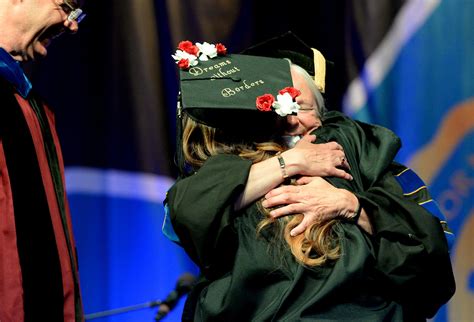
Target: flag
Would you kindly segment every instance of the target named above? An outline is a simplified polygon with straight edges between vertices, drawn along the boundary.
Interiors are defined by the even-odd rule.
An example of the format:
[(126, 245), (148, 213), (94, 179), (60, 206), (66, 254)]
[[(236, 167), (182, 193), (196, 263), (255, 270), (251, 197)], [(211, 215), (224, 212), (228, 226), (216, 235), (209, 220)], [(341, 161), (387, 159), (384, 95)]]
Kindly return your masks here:
[[(467, 0), (412, 0), (404, 2), (394, 13), (389, 27), (373, 50), (366, 56), (357, 77), (350, 83), (344, 99), (344, 111), (355, 118), (385, 126), (391, 129), (401, 137), (403, 146), (397, 157), (399, 161), (409, 166), (423, 178), (447, 218), (450, 227), (456, 236), (456, 241), (451, 252), (453, 267), (457, 283), (457, 292), (448, 304), (439, 311), (433, 321), (471, 321), (474, 317), (474, 254), (471, 249), (474, 244), (474, 62), (474, 23), (471, 18), (474, 13), (474, 2)], [(370, 30), (357, 30), (360, 38), (370, 34)], [(364, 17), (370, 20), (378, 17)]]

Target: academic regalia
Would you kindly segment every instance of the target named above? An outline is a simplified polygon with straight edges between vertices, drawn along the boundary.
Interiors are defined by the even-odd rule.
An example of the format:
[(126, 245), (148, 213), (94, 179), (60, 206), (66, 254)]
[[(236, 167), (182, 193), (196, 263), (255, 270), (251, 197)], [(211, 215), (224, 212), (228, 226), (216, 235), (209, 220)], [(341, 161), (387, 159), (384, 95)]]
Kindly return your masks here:
[(381, 127), (355, 122), (336, 112), (330, 112), (323, 121), (323, 126), (315, 131), (318, 142), (336, 141), (341, 144), (351, 167), (352, 181), (335, 178), (327, 178), (334, 185), (354, 192), (370, 216), (374, 231), (373, 235), (368, 235), (355, 224), (341, 220), (334, 228), (339, 237), (342, 252), (339, 260), (321, 267), (307, 268), (296, 262), (289, 250), (277, 253), (278, 248), (265, 233), (257, 238), (256, 225), (263, 217), (256, 203), (240, 211), (233, 210), (235, 200), (245, 187), (251, 162), (234, 155), (219, 155), (209, 158), (197, 172), (177, 182), (168, 192), (167, 203), (172, 224), (182, 246), (200, 268), (204, 277), (190, 296), (196, 301), (194, 321), (339, 321), (344, 319), (354, 321), (422, 321), (431, 316), (453, 295), (455, 287), (446, 239), (440, 219), (421, 206), (431, 198), (425, 188), (406, 194), (397, 177), (405, 168), (392, 161), (400, 146), (399, 139), (390, 131)]
[(0, 245), (0, 318), (1, 322), (42, 321), (83, 321), (83, 313), (80, 295), (77, 259), (69, 209), (65, 189), (63, 161), (52, 110), (31, 90), (31, 85), (19, 65), (7, 52), (0, 48)]

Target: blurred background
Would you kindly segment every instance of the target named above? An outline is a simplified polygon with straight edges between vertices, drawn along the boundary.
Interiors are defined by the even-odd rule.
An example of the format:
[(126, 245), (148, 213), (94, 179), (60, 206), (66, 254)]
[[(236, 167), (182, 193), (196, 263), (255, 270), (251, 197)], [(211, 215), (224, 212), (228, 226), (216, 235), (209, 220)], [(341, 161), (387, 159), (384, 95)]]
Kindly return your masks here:
[[(341, 110), (355, 118), (389, 127), (402, 138), (403, 147), (397, 158), (414, 169), (425, 181), (447, 217), (451, 228), (457, 237), (452, 256), (457, 283), (457, 293), (437, 315), (434, 321), (473, 321), (474, 314), (474, 122), (474, 0), (362, 0), (316, 1), (186, 0), (90, 0), (83, 6), (88, 15), (82, 23), (79, 34), (58, 39), (50, 46), (47, 58), (27, 68), (35, 87), (56, 110), (56, 123), (63, 147), (68, 191), (77, 246), (85, 312), (92, 313), (165, 298), (185, 271), (197, 275), (196, 268), (181, 250), (162, 235), (163, 200), (176, 175), (173, 159), (175, 146), (175, 113), (177, 90), (177, 69), (171, 56), (180, 40), (225, 44), (230, 53), (237, 53), (249, 46), (291, 30), (309, 45), (318, 49), (335, 64), (329, 71), (326, 97), (330, 109)], [(152, 321), (157, 309), (142, 309), (96, 321)], [(180, 321), (182, 302), (163, 321)]]

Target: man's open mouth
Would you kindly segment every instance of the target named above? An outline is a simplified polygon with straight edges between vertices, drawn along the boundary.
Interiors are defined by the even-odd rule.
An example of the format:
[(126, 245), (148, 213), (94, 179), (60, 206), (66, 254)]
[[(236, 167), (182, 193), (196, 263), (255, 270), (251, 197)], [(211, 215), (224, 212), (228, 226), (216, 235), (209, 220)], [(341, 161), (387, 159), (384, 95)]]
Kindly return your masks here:
[(40, 38), (40, 42), (44, 44), (46, 39), (47, 41), (48, 46), (49, 44), (51, 41), (51, 40), (56, 38), (63, 34), (65, 31), (65, 27), (61, 24), (56, 25), (52, 26), (46, 30)]

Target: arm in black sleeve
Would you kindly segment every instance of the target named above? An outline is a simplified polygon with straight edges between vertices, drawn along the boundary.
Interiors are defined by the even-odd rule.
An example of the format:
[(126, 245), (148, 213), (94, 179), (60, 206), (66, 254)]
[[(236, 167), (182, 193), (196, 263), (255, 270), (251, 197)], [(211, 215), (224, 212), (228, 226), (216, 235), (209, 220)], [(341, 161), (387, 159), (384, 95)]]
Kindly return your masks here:
[(372, 237), (374, 244), (376, 260), (375, 273), (383, 282), (384, 289), (388, 296), (395, 297), (398, 301), (403, 302), (408, 309), (425, 318), (432, 317), (442, 305), (446, 303), (455, 292), (455, 283), (450, 260), (446, 233), (440, 219), (422, 205), (431, 199), (426, 188), (410, 193), (405, 193), (392, 171), (388, 171), (376, 184), (365, 191), (357, 194), (360, 201), (370, 218), (374, 233)]
[[(351, 166), (351, 173), (354, 178), (349, 189), (357, 195), (362, 206), (369, 217), (373, 228), (372, 240), (374, 245), (375, 267), (375, 274), (383, 281), (382, 285), (388, 296), (394, 297), (417, 310), (425, 318), (434, 315), (441, 305), (447, 302), (454, 292), (455, 287), (446, 236), (452, 237), (448, 231), (443, 231), (443, 219), (436, 207), (421, 179), (412, 173), (418, 179), (418, 183), (413, 186), (411, 178), (399, 174), (407, 173), (406, 168), (393, 161), (401, 143), (394, 133), (382, 127), (354, 121), (338, 113), (330, 113), (318, 132), (319, 140), (336, 141), (342, 145)], [(342, 182), (347, 186), (348, 182)]]
[(171, 221), (175, 232), (179, 238), (182, 246), (193, 260), (201, 269), (204, 275), (209, 277), (219, 274), (226, 268), (222, 267), (232, 259), (236, 246), (236, 236), (233, 229), (234, 205), (236, 199), (242, 192), (245, 186), (250, 168), (251, 162), (234, 155), (218, 155), (211, 158), (193, 175), (177, 182), (168, 192), (168, 203)]

